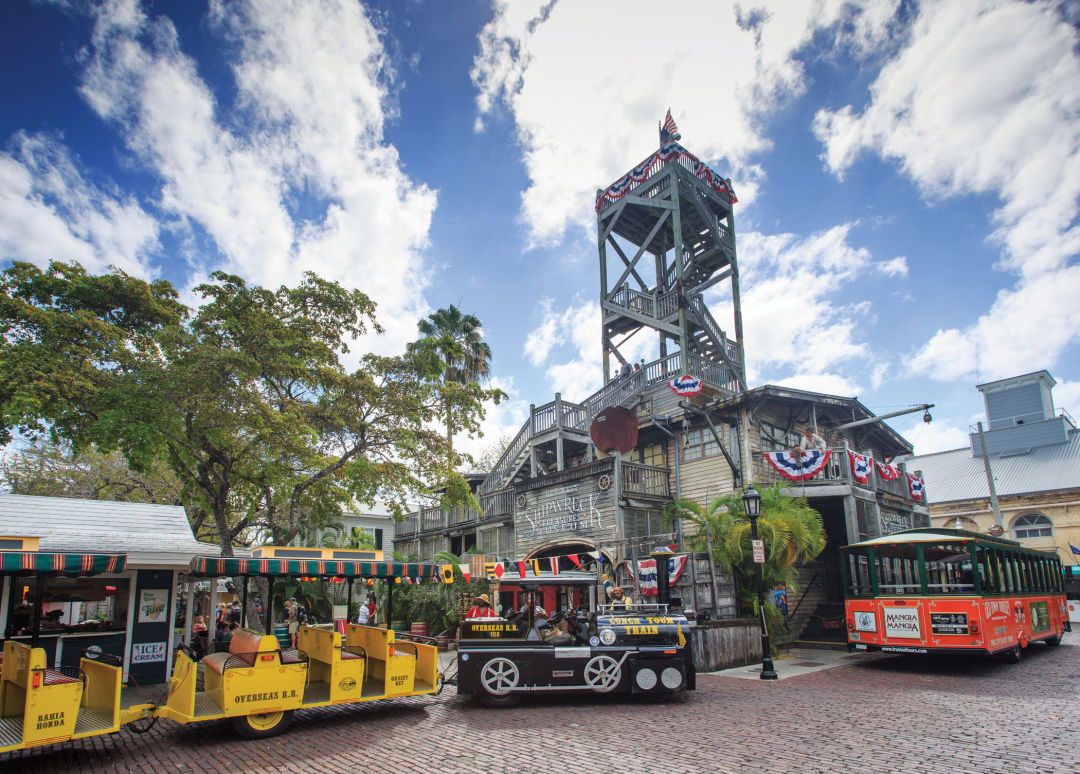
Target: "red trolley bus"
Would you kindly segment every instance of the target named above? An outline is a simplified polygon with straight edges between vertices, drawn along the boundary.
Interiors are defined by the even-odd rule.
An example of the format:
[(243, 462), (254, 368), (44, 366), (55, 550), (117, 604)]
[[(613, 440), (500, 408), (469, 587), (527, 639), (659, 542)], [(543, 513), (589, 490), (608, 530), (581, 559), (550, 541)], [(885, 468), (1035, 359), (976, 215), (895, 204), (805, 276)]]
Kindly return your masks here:
[(1071, 630), (1067, 615), (1061, 562), (1055, 555), (1024, 548), (1018, 542), (960, 530), (937, 528), (919, 528), (844, 546), (845, 610), (849, 650), (869, 650), (900, 653), (930, 653), (937, 652), (999, 654), (1018, 662), (1022, 649), (1039, 640), (1057, 646), (1064, 632)]

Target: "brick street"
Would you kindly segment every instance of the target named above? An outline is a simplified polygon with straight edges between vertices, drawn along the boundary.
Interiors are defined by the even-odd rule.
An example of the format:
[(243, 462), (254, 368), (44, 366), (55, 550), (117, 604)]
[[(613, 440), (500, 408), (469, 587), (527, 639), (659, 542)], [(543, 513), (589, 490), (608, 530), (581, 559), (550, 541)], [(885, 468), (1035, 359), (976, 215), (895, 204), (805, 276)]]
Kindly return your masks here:
[(447, 689), (440, 695), (300, 712), (285, 735), (262, 741), (242, 741), (224, 721), (182, 726), (164, 720), (143, 736), (126, 729), (117, 734), (0, 756), (0, 770), (29, 774), (58, 774), (62, 771), (159, 773), (177, 771), (228, 772), (559, 772), (830, 772), (1056, 772), (1080, 770), (1080, 635), (1072, 634), (1056, 650), (1033, 644), (1019, 666), (976, 659), (863, 656), (844, 666), (771, 683), (708, 675), (699, 676), (698, 690), (673, 701), (652, 704), (625, 697), (539, 698), (513, 709), (489, 710)]

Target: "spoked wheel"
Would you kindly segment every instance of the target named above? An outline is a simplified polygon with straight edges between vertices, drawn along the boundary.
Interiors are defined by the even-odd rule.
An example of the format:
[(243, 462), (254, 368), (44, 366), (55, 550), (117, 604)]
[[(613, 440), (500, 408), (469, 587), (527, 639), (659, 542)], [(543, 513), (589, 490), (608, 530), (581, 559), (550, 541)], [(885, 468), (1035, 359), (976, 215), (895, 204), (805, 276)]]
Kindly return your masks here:
[(584, 671), (585, 682), (591, 689), (599, 693), (606, 693), (612, 691), (619, 684), (621, 676), (621, 669), (618, 663), (611, 656), (601, 655), (594, 657), (587, 662)]
[(232, 722), (234, 728), (239, 736), (246, 739), (257, 739), (271, 737), (283, 732), (291, 724), (294, 710), (272, 712), (235, 717)]
[(481, 671), (480, 680), (483, 691), (479, 696), (482, 703), (490, 707), (508, 707), (516, 705), (520, 700), (520, 694), (511, 690), (518, 685), (520, 678), (520, 672), (518, 668), (511, 660), (504, 658), (495, 658), (485, 664)]

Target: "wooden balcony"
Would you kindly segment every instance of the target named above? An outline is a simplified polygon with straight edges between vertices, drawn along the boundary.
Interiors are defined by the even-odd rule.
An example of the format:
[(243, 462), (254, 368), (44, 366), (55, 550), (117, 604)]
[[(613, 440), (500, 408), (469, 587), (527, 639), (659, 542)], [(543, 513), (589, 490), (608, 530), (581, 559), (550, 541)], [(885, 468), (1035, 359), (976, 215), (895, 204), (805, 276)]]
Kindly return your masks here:
[(866, 484), (859, 483), (853, 477), (847, 451), (844, 447), (831, 448), (832, 453), (826, 466), (818, 473), (805, 481), (792, 481), (784, 477), (768, 464), (760, 452), (754, 454), (753, 482), (760, 486), (767, 486), (779, 481), (785, 484), (787, 488), (795, 490), (805, 490), (805, 496), (810, 497), (815, 496), (815, 488), (821, 496), (826, 494), (825, 489), (834, 486), (855, 487), (876, 493), (882, 492), (909, 502), (913, 505), (926, 505), (925, 492), (922, 500), (914, 500), (910, 494), (904, 466), (900, 466), (901, 474), (899, 478), (891, 480), (882, 478), (874, 465)]

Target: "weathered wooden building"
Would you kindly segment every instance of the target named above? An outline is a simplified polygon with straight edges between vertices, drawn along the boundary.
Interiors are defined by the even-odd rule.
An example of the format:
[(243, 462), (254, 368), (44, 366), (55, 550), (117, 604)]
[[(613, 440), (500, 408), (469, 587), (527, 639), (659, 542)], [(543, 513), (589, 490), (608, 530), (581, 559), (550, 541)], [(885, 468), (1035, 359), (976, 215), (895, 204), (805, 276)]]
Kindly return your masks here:
[[(619, 569), (657, 544), (679, 539), (663, 521), (663, 506), (678, 495), (703, 502), (752, 482), (761, 488), (780, 477), (763, 459), (763, 452), (795, 449), (806, 426), (827, 439), (831, 461), (809, 480), (787, 486), (786, 493), (805, 497), (823, 515), (830, 546), (819, 561), (803, 573), (806, 599), (790, 601), (795, 628), (836, 615), (831, 605), (842, 602), (838, 548), (849, 542), (929, 522), (925, 505), (912, 497), (903, 480), (884, 481), (873, 474), (862, 484), (852, 476), (847, 450), (870, 453), (878, 461), (911, 452), (911, 446), (855, 399), (771, 386), (747, 388), (731, 184), (672, 141), (596, 196), (601, 298), (604, 387), (577, 403), (556, 395), (550, 403), (531, 407), (529, 417), (494, 468), (474, 481), (483, 511), (421, 509), (396, 526), (395, 545), (402, 551), (428, 560), (441, 550), (463, 551), (474, 544), (484, 554), (518, 560), (605, 551)], [(612, 456), (592, 443), (589, 425), (602, 410), (617, 405), (630, 409), (637, 418), (637, 445), (630, 451)], [(713, 608), (714, 615), (733, 614), (731, 596), (713, 591), (713, 579), (695, 577), (688, 605)], [(623, 352), (634, 335), (653, 338), (656, 356), (631, 370)], [(721, 326), (703, 301), (706, 290), (721, 289), (731, 318)], [(626, 575), (616, 581), (629, 586), (633, 582)], [(672, 384), (683, 376), (689, 384)]]

